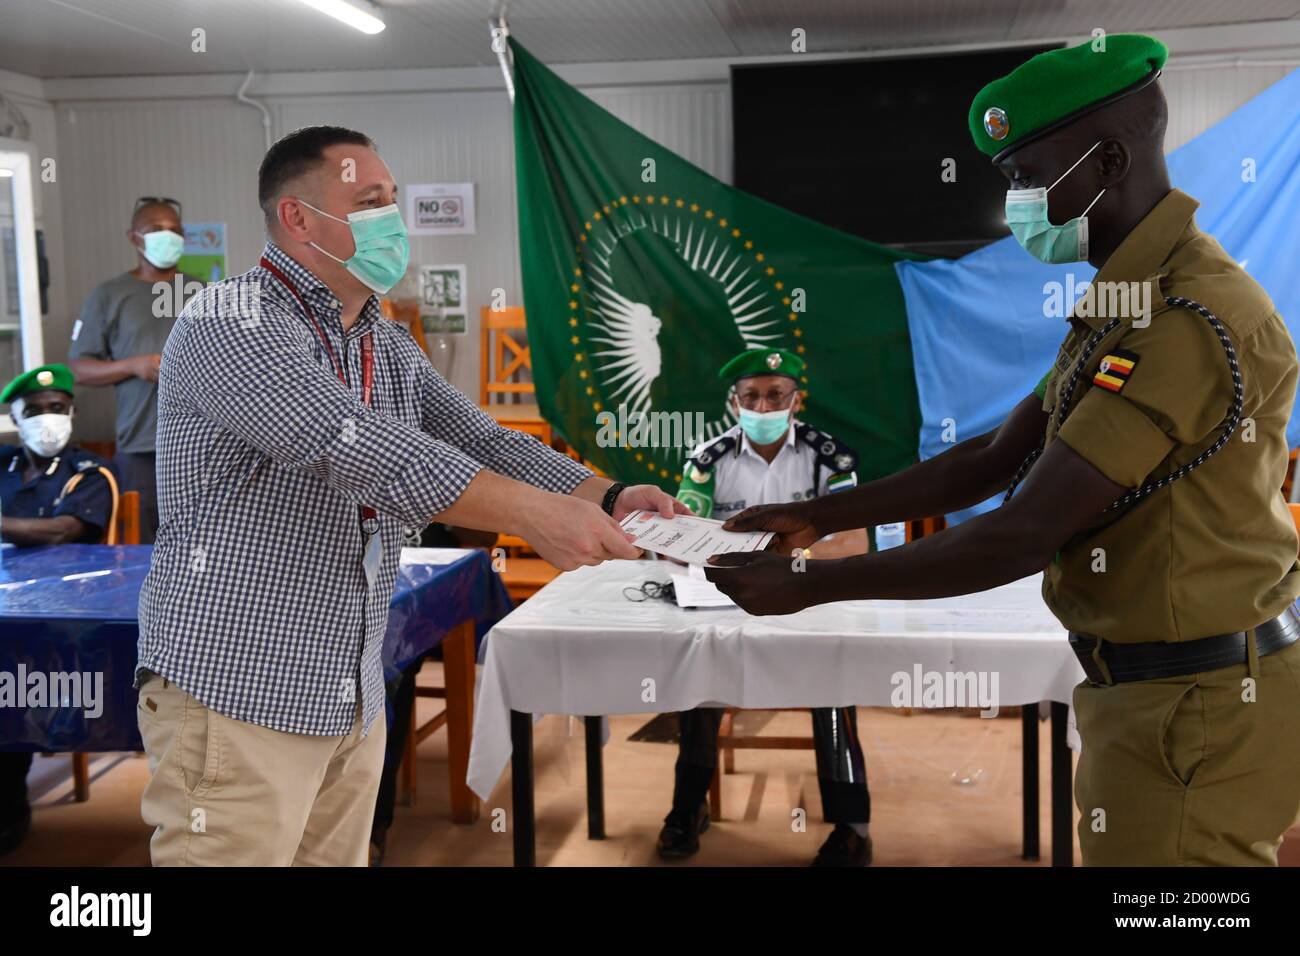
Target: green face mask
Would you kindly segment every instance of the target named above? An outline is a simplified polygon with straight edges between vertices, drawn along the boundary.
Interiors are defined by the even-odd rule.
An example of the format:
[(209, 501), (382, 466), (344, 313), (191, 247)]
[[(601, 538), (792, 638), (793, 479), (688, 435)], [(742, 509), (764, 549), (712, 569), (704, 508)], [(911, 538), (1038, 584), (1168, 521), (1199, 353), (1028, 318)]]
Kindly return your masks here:
[(340, 259), (315, 243), (310, 243), (314, 248), (345, 267), (348, 271), (369, 288), (381, 295), (388, 291), (404, 276), (409, 260), (409, 244), (404, 223), (397, 205), (391, 204), (381, 208), (350, 213), (345, 221), (298, 199), (299, 202), (323, 216), (349, 225), (354, 239), (355, 252), (348, 260)]
[(1006, 218), (1012, 232), (1021, 246), (1038, 260), (1051, 264), (1062, 264), (1088, 260), (1089, 238), (1087, 214), (1106, 191), (1102, 189), (1080, 216), (1060, 225), (1052, 225), (1048, 218), (1048, 192), (1080, 164), (1099, 145), (1099, 141), (1049, 187), (1030, 189), (1008, 189), (1005, 202)]
[(182, 255), (184, 247), (184, 237), (178, 233), (168, 230), (160, 230), (141, 234), (143, 245), (143, 255), (155, 268), (168, 269), (176, 265)]

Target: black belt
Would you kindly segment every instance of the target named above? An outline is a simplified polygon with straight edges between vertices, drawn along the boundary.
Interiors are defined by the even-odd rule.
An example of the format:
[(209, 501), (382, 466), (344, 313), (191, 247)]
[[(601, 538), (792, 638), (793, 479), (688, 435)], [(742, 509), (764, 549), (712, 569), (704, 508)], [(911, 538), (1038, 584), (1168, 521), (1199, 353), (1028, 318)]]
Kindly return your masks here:
[[(1069, 641), (1090, 682), (1098, 686), (1182, 676), (1248, 662), (1248, 632), (1242, 631), (1183, 642), (1151, 642), (1127, 644), (1109, 642), (1093, 636), (1071, 631)], [(1254, 628), (1257, 656), (1262, 657), (1282, 649), (1300, 639), (1300, 601), (1289, 606), (1281, 615)]]

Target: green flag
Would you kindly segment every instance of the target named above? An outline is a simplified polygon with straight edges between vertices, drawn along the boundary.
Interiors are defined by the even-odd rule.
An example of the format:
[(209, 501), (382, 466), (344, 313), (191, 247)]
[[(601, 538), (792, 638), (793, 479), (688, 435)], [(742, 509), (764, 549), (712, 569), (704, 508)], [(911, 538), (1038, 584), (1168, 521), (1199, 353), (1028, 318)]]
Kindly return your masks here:
[[(920, 416), (903, 297), (893, 266), (904, 255), (814, 222), (726, 185), (629, 127), (555, 75), (512, 39), (516, 160), (524, 300), (540, 412), (569, 444), (614, 479), (675, 487), (692, 444), (719, 434), (734, 423), (717, 370), (745, 348), (783, 347), (805, 359), (802, 419), (844, 441), (858, 451), (860, 480), (892, 473), (916, 460)], [(772, 136), (798, 135), (796, 126), (774, 120)], [(896, 188), (895, 184), (863, 182), (861, 188)]]

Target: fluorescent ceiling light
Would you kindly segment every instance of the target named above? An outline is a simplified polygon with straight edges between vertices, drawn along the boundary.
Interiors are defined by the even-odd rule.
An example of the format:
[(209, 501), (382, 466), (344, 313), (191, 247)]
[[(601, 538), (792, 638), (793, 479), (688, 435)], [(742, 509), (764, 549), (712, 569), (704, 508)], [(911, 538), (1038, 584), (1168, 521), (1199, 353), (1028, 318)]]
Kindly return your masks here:
[(301, 0), (299, 1), (346, 24), (366, 34), (377, 34), (383, 31), (386, 25), (382, 20), (343, 0)]
[(13, 170), (0, 168), (0, 178), (10, 178), (14, 176)]

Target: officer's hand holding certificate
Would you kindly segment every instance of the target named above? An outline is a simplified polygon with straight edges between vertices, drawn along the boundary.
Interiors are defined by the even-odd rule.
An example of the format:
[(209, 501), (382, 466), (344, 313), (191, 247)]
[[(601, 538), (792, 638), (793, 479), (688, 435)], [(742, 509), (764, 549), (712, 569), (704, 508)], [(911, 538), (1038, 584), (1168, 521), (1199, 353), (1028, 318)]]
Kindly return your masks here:
[(680, 514), (670, 519), (649, 511), (635, 511), (624, 518), (621, 524), (623, 530), (634, 537), (633, 543), (636, 547), (689, 564), (703, 565), (711, 555), (762, 550), (772, 541), (773, 534), (769, 532), (730, 532), (722, 530), (721, 521)]

